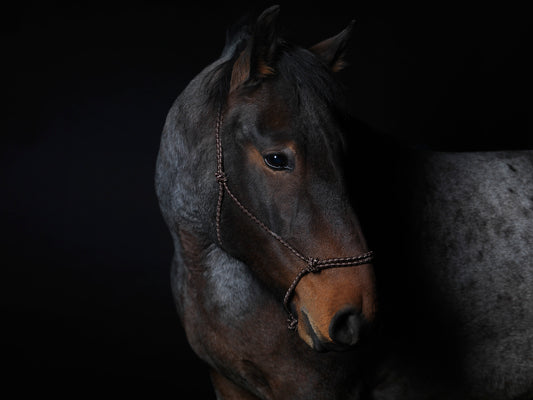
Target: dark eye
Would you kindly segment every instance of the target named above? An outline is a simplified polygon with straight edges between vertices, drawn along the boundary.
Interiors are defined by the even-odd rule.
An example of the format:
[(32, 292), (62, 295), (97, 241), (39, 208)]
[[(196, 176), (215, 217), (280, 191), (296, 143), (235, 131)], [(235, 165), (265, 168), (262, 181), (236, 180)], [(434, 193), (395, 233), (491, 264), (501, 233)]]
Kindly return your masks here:
[(281, 153), (272, 153), (264, 156), (264, 160), (267, 166), (275, 170), (291, 169), (288, 158), (285, 154)]

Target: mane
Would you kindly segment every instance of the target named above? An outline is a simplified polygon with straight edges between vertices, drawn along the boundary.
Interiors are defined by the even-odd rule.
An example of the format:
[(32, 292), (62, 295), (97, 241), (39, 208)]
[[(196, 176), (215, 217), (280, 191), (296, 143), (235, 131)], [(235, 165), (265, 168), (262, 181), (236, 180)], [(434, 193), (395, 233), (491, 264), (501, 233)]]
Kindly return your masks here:
[(297, 100), (299, 104), (305, 106), (310, 102), (318, 102), (327, 107), (328, 111), (348, 115), (350, 109), (347, 103), (345, 89), (337, 79), (335, 79), (328, 66), (326, 65), (310, 51), (295, 45), (285, 43), (282, 47), (281, 53), (275, 69), (280, 77), (288, 87), (292, 87)]

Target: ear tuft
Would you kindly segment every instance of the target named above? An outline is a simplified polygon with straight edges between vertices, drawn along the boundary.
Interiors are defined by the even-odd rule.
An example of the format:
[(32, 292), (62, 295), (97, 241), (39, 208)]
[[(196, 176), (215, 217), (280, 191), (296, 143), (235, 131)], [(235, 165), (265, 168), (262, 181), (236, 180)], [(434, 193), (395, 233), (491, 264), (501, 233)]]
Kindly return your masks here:
[(333, 72), (337, 72), (343, 69), (346, 65), (344, 59), (355, 21), (353, 19), (348, 26), (341, 32), (337, 35), (320, 42), (308, 49), (325, 62)]

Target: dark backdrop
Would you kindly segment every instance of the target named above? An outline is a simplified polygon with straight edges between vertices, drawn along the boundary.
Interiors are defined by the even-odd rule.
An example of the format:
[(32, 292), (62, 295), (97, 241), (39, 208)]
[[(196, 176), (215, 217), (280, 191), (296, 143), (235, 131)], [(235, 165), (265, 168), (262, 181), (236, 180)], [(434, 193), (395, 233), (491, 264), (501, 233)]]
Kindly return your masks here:
[[(159, 212), (153, 188), (153, 174), (161, 128), (170, 105), (189, 80), (221, 52), (226, 27), (250, 10), (247, 2), (208, 2), (186, 7), (177, 1), (131, 1), (122, 4), (30, 2), (3, 10), (2, 41), (5, 113), (1, 139), (2, 312), (3, 360), (10, 371), (5, 380), (21, 392), (71, 394), (75, 398), (84, 393), (152, 394), (154, 398), (208, 398), (213, 396), (205, 369), (187, 346), (174, 309), (169, 286), (170, 238)], [(282, 4), (281, 24), (287, 38), (307, 47), (342, 30), (353, 17), (357, 20), (349, 61), (351, 65), (341, 76), (353, 96), (355, 114), (372, 127), (420, 147), (444, 150), (482, 150), (532, 147), (529, 20), (525, 10), (449, 3), (421, 7), (402, 4), (389, 9), (349, 3), (333, 8), (327, 3), (312, 5)]]

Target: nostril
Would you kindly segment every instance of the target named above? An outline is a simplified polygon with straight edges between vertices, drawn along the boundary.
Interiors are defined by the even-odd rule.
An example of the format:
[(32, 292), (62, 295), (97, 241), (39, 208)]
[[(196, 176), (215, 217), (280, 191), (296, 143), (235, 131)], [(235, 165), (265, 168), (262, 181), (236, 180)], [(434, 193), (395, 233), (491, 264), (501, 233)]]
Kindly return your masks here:
[(347, 307), (337, 312), (330, 323), (329, 332), (331, 338), (335, 343), (347, 346), (352, 346), (356, 344), (359, 338), (361, 323), (360, 313), (354, 307)]

